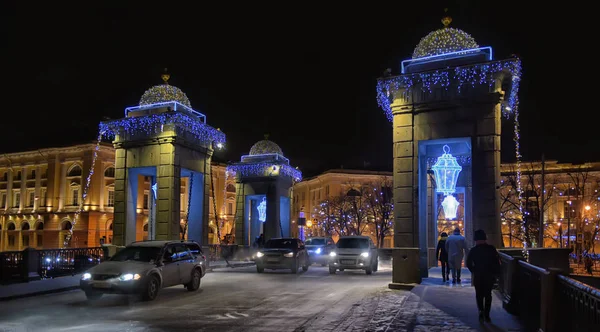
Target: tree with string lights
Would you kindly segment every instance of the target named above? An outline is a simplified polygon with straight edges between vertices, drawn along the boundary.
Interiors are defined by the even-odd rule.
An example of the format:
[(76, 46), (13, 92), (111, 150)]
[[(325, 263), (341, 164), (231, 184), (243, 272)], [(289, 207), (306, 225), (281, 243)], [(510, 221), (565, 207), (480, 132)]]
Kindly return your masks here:
[(383, 247), (384, 240), (386, 236), (391, 235), (393, 228), (393, 213), (392, 180), (382, 177), (379, 181), (372, 184), (366, 188), (366, 207), (370, 219), (375, 226), (376, 238), (376, 243), (379, 248)]

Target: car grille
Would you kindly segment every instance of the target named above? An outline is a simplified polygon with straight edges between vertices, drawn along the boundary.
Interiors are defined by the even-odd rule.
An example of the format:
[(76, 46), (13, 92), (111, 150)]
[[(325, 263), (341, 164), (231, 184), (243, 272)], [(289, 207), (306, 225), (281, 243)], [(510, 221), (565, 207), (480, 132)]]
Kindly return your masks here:
[(106, 280), (114, 278), (116, 278), (120, 275), (114, 274), (95, 274), (92, 276), (92, 280)]

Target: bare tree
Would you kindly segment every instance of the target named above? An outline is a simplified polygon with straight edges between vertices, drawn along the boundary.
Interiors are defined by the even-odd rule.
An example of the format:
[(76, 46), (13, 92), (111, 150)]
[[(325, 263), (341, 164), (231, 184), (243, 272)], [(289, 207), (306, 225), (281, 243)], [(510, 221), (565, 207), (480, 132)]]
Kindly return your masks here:
[(570, 222), (574, 225), (574, 229), (576, 233), (575, 250), (579, 254), (584, 250), (595, 250), (595, 239), (599, 232), (600, 220), (598, 209), (598, 198), (600, 197), (598, 177), (593, 174), (586, 165), (580, 165), (576, 170), (567, 173), (569, 182), (564, 185), (567, 192), (567, 197), (570, 201), (569, 205), (572, 206), (568, 210)]
[[(500, 209), (502, 222), (503, 234), (509, 235), (509, 247), (515, 246), (514, 239), (522, 244), (525, 240), (530, 247), (535, 242), (540, 229), (540, 215), (541, 211), (547, 212), (552, 204), (558, 178), (554, 175), (545, 175), (545, 189), (541, 187), (541, 171), (536, 168), (532, 162), (528, 165), (524, 165), (524, 168), (521, 172), (521, 195), (519, 195), (518, 188), (519, 189), (516, 169), (512, 166), (509, 173), (505, 176), (500, 189), (500, 194), (501, 204)], [(545, 227), (544, 236), (554, 238), (546, 231), (547, 227)], [(538, 247), (542, 247), (544, 243), (538, 243)], [(546, 190), (543, 195), (542, 190)]]
[(384, 177), (372, 184), (366, 191), (366, 206), (371, 222), (375, 225), (377, 245), (379, 248), (383, 247), (384, 240), (386, 236), (390, 235), (393, 228), (393, 214), (392, 181)]
[(346, 200), (349, 206), (348, 213), (350, 217), (350, 222), (347, 226), (351, 231), (353, 235), (362, 235), (370, 222), (368, 216), (370, 215), (367, 207), (369, 187), (364, 185), (352, 188), (346, 193)]

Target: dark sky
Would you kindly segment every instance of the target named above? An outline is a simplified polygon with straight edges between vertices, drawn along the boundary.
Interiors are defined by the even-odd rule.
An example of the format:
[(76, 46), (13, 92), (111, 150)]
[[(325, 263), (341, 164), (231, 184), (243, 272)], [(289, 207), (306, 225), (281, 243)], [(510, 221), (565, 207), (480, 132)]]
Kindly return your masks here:
[[(421, 37), (442, 26), (440, 22), (444, 7), (449, 7), (454, 27), (468, 31), (481, 46), (493, 46), (496, 58), (519, 54), (524, 64), (521, 98), (522, 151), (525, 159), (538, 159), (544, 150), (547, 158), (565, 161), (600, 160), (595, 77), (597, 57), (593, 51), (598, 38), (587, 36), (585, 32), (597, 29), (597, 20), (584, 16), (596, 14), (596, 10), (581, 8), (525, 8), (527, 1), (471, 1), (397, 1), (395, 7), (381, 4), (334, 6), (301, 2), (278, 2), (271, 6), (254, 1), (242, 6), (226, 1), (219, 7), (205, 5), (185, 6), (165, 1), (153, 8), (146, 2), (124, 1), (85, 1), (76, 6), (63, 6), (56, 2), (37, 7), (28, 2), (15, 7), (3, 2), (0, 27), (4, 38), (0, 47), (4, 82), (2, 116), (0, 123), (0, 153), (93, 141), (102, 117), (120, 118), (125, 107), (136, 105), (145, 90), (159, 82), (162, 69), (168, 66), (172, 84), (186, 92), (194, 108), (207, 115), (208, 123), (223, 130), (228, 136), (227, 150), (216, 157), (222, 161), (237, 160), (265, 133), (282, 147), (285, 155), (308, 174), (336, 167), (356, 168), (369, 162), (372, 169), (391, 169), (392, 129), (375, 100), (375, 80), (388, 67), (398, 74), (401, 60), (409, 58)], [(514, 159), (511, 121), (505, 121), (503, 143), (503, 161)]]

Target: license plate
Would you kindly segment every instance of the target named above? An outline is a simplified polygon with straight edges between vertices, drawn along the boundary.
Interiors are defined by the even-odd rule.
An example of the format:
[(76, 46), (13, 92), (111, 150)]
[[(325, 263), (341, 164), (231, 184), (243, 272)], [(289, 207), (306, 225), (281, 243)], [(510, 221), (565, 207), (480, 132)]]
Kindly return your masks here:
[(354, 260), (341, 260), (341, 263), (344, 264), (352, 265), (356, 263), (355, 262)]
[(268, 258), (268, 260), (266, 261), (271, 262), (279, 262), (279, 259), (277, 258)]
[(95, 288), (110, 288), (111, 286), (111, 284), (107, 282), (95, 282), (92, 286)]

